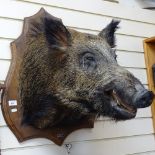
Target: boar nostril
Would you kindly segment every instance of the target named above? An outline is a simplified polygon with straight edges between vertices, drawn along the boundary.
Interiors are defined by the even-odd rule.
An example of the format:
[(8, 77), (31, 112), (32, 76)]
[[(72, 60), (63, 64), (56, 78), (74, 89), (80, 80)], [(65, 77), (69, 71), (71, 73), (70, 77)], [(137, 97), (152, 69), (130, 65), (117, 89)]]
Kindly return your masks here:
[(141, 96), (137, 98), (135, 102), (136, 107), (139, 108), (144, 108), (150, 106), (153, 100), (154, 94), (150, 91), (144, 91), (146, 92), (142, 92), (144, 93), (140, 95)]

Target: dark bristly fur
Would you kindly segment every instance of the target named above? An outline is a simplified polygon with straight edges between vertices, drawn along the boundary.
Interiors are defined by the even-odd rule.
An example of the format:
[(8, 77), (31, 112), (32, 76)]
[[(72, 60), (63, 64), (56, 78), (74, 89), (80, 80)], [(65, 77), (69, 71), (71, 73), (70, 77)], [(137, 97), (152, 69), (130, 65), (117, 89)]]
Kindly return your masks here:
[(141, 83), (129, 72), (117, 64), (115, 51), (111, 49), (115, 44), (115, 37), (114, 33), (118, 27), (119, 21), (112, 21), (106, 28), (101, 31), (99, 35), (94, 35), (78, 32), (74, 30), (68, 29), (64, 26), (61, 20), (48, 14), (44, 9), (41, 9), (40, 14), (40, 18), (35, 21), (35, 18), (29, 25), (29, 29), (26, 35), (26, 41), (27, 47), (24, 52), (24, 57), (21, 65), (19, 79), (19, 97), (23, 111), (23, 117), (22, 124), (28, 124), (38, 128), (43, 128), (55, 126), (60, 124), (71, 124), (75, 123), (84, 117), (91, 115), (99, 115), (108, 116), (118, 120), (122, 120), (129, 119), (134, 116), (128, 116), (121, 112), (115, 104), (111, 93), (114, 89), (120, 98), (128, 104), (136, 109), (132, 100), (137, 92), (136, 85), (143, 90), (144, 88)]

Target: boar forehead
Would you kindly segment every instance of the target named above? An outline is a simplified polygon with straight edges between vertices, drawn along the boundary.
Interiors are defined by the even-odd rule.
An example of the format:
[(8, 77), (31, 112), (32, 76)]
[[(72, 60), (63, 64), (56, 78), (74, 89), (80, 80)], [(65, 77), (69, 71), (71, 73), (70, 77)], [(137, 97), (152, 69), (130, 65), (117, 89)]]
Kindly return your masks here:
[(101, 66), (105, 64), (106, 65), (117, 65), (117, 62), (115, 58), (116, 56), (114, 49), (112, 49), (106, 41), (106, 40), (96, 35), (89, 34), (83, 33), (78, 32), (74, 30), (70, 30), (70, 31), (72, 35), (72, 46), (68, 48), (68, 52), (69, 50), (74, 59), (76, 59), (80, 58), (80, 57), (76, 55), (81, 55), (87, 52), (93, 53), (96, 58), (98, 62)]

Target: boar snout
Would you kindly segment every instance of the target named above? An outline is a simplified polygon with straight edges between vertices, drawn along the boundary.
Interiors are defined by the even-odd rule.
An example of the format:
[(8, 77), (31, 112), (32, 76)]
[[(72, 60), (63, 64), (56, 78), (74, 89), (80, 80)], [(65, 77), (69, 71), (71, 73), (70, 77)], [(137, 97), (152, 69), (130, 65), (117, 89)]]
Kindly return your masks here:
[(138, 108), (144, 108), (150, 106), (153, 100), (154, 94), (153, 95), (152, 91), (149, 91), (145, 89), (142, 91), (137, 92), (137, 94), (135, 96), (134, 101), (134, 105)]

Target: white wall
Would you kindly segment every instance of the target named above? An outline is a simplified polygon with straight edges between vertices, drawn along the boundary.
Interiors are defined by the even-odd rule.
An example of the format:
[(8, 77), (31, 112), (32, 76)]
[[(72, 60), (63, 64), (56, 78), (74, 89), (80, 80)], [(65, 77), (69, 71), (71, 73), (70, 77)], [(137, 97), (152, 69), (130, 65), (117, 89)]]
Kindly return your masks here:
[(119, 2), (122, 6), (123, 5), (130, 7), (136, 7), (140, 8), (140, 5), (135, 1), (137, 0), (119, 0)]
[[(57, 17), (61, 18), (66, 26), (71, 27), (80, 31), (96, 34), (107, 24), (109, 23), (112, 18), (116, 18), (121, 19), (120, 29), (117, 32), (117, 36), (118, 62), (129, 70), (142, 81), (143, 84), (147, 87), (146, 69), (145, 65), (142, 41), (147, 37), (152, 37), (155, 33), (155, 12), (136, 8), (127, 8), (123, 7), (119, 4), (100, 0), (44, 0), (0, 0), (0, 75), (0, 81), (4, 82), (9, 66), (11, 59), (10, 49), (9, 44), (20, 35), (22, 29), (23, 19), (24, 17), (33, 15), (43, 6), (48, 12)], [(155, 144), (154, 133), (152, 123), (152, 118), (150, 108), (145, 109), (139, 110), (136, 119), (128, 121), (115, 123), (107, 119), (102, 118), (96, 121), (94, 129), (85, 129), (74, 132), (66, 139), (65, 143), (72, 143), (71, 155), (139, 155), (155, 155)], [(66, 155), (67, 153), (64, 146), (61, 147), (57, 146), (52, 142), (46, 139), (34, 139), (19, 144), (15, 137), (9, 129), (6, 124), (1, 113), (0, 114), (0, 136), (2, 155), (35, 155), (33, 154), (42, 155)]]

